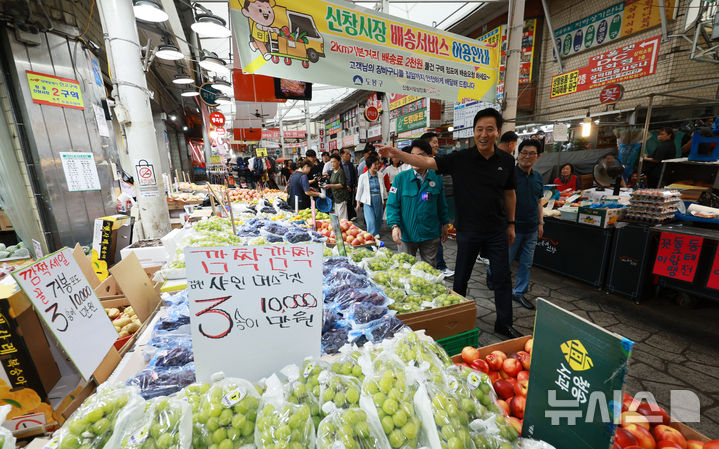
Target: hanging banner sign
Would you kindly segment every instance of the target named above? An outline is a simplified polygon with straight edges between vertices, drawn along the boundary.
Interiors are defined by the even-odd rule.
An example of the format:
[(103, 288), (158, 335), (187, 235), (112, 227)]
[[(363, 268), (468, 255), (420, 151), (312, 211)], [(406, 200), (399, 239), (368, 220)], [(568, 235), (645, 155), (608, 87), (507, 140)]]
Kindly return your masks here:
[(85, 109), (80, 86), (78, 81), (30, 71), (26, 71), (31, 96), (33, 103), (77, 109)]
[(322, 0), (279, 0), (270, 3), (230, 0), (230, 12), (243, 72), (318, 83), (388, 92), (403, 92), (455, 101), (462, 98), (494, 100), (498, 73), (499, 60), (497, 48), (453, 33), (439, 32), (435, 29), (357, 6), (348, 7), (347, 3)]
[(213, 112), (209, 115), (210, 121), (213, 125), (217, 127), (221, 127), (224, 126), (225, 122), (225, 116), (220, 112), (214, 111), (216, 112)]
[(719, 245), (715, 254), (714, 259), (707, 283), (707, 288), (719, 290)]
[(221, 95), (221, 92), (211, 87), (212, 83), (208, 82), (201, 85), (199, 89), (200, 97), (205, 104), (209, 106), (218, 106), (218, 103), (216, 101), (217, 97)]
[(64, 248), (22, 269), (14, 271), (12, 275), (21, 287), (34, 306), (40, 316), (53, 334), (84, 379), (89, 379), (105, 357), (117, 339), (118, 335), (99, 300), (72, 254), (72, 249)]
[[(626, 0), (554, 31), (555, 35), (557, 46), (564, 57), (623, 38), (661, 24), (660, 10), (657, 6), (656, 0)], [(674, 15), (676, 0), (666, 0), (665, 5), (667, 19), (671, 20)]]
[(653, 270), (653, 274), (677, 279), (689, 282), (693, 282), (696, 272), (703, 243), (703, 238), (694, 236), (672, 233), (662, 232), (660, 238), (659, 244)]
[(274, 245), (207, 248), (185, 248), (187, 271), (191, 330), (197, 381), (208, 382), (211, 375), (220, 371), (255, 381), (291, 363), (301, 364), (306, 356), (320, 357), (323, 304), (322, 297), (322, 248), (320, 244)]
[[(284, 130), (283, 133), (284, 138), (302, 139), (306, 137), (306, 132), (303, 130)], [(262, 139), (280, 139), (280, 129), (262, 129)]]
[(590, 58), (589, 64), (576, 70), (558, 75), (553, 77), (550, 94), (551, 98), (602, 87), (608, 84), (622, 82), (654, 74), (656, 70), (657, 61), (661, 36), (657, 36), (596, 55)]

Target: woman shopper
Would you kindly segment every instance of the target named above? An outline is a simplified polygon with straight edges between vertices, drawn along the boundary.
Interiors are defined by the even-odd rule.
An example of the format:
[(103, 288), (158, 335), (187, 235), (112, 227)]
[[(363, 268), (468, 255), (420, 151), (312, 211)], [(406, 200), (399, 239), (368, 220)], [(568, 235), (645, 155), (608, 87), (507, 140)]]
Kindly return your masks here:
[(341, 160), (338, 154), (332, 154), (330, 160), (332, 167), (332, 173), (330, 176), (329, 182), (324, 186), (326, 189), (330, 189), (334, 203), (335, 213), (339, 219), (348, 219), (347, 201), (349, 198), (349, 192), (347, 189), (347, 184), (344, 170), (341, 169)]
[(383, 206), (387, 196), (387, 190), (378, 173), (379, 164), (379, 160), (376, 155), (372, 154), (366, 160), (367, 171), (359, 176), (356, 198), (358, 203), (356, 208), (358, 212), (361, 203), (363, 205), (365, 221), (367, 226), (367, 232), (378, 238), (380, 233), (383, 213)]

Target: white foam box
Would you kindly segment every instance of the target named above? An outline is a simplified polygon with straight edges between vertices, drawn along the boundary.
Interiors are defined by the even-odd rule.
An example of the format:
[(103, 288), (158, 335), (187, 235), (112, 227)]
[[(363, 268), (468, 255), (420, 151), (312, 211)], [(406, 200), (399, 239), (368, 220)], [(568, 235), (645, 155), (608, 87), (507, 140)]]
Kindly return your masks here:
[(130, 253), (134, 253), (143, 267), (163, 265), (169, 260), (169, 254), (164, 245), (148, 247), (141, 247), (133, 248), (139, 241), (129, 246), (122, 249), (121, 252), (121, 256), (123, 260), (128, 257)]

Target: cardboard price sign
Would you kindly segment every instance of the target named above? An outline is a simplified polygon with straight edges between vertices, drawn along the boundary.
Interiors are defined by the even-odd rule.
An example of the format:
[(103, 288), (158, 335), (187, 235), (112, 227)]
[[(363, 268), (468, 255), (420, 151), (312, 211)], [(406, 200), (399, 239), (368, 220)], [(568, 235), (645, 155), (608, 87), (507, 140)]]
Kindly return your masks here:
[(88, 282), (69, 248), (64, 248), (12, 274), (32, 303), (40, 316), (56, 338), (84, 379), (88, 379), (104, 359), (118, 337), (116, 332), (94, 291)]
[(522, 436), (551, 442), (557, 449), (589, 449), (609, 447), (615, 427), (612, 423), (619, 419), (619, 411), (615, 404), (621, 408), (624, 379), (627, 372), (628, 361), (634, 342), (605, 330), (582, 318), (539, 298), (537, 302), (537, 309), (532, 356), (533, 360), (542, 360), (542, 364), (535, 364), (530, 372), (530, 388), (528, 392), (522, 430)]
[(317, 244), (271, 245), (206, 248), (185, 248), (192, 340), (195, 356), (196, 376), (199, 381), (208, 381), (213, 373), (223, 370), (226, 375), (256, 381), (290, 363), (300, 364), (306, 356), (320, 357), (320, 349), (323, 307), (322, 290), (322, 246)]
[(653, 270), (653, 274), (677, 279), (689, 282), (693, 282), (695, 276), (703, 241), (703, 237), (698, 237), (680, 234), (662, 232)]

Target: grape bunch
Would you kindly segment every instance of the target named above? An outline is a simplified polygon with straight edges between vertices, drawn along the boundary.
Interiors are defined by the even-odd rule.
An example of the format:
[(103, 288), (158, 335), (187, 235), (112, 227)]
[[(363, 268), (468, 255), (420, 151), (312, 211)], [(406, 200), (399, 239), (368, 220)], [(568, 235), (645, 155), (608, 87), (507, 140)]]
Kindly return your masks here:
[(429, 281), (423, 278), (416, 276), (410, 276), (409, 283), (410, 291), (420, 295), (433, 295), (435, 291), (435, 285)]
[(351, 353), (345, 355), (344, 360), (334, 362), (331, 366), (332, 373), (347, 376), (351, 376), (357, 379), (361, 383), (364, 379), (364, 375), (361, 366), (357, 363), (361, 353), (355, 350)]
[(297, 227), (299, 228), (294, 228), (288, 231), (284, 234), (284, 238), (287, 242), (291, 243), (308, 242), (312, 241), (312, 238), (310, 234), (308, 229)]
[(191, 421), (191, 408), (189, 404), (181, 400), (163, 397), (151, 400), (146, 404), (145, 413), (142, 420), (135, 422), (125, 431), (120, 444), (120, 449), (178, 449), (182, 447), (188, 447), (190, 442), (190, 435), (185, 435), (185, 432), (189, 432), (188, 426)]
[(346, 449), (370, 449), (380, 447), (380, 445), (376, 438), (373, 436), (367, 421), (367, 415), (365, 411), (358, 408), (351, 408), (346, 410), (338, 410), (334, 412), (320, 423), (317, 432), (317, 445), (318, 449), (335, 449), (340, 446)]
[(472, 440), (468, 429), (469, 419), (469, 414), (460, 408), (455, 398), (429, 385), (428, 391), (432, 399), (432, 409), (434, 421), (441, 444), (442, 448), (453, 449), (474, 449)]
[(348, 256), (350, 256), (354, 262), (359, 262), (364, 259), (373, 257), (373, 252), (366, 248), (358, 248), (356, 249), (350, 249), (348, 252)]
[(416, 262), (416, 258), (413, 256), (406, 253), (397, 253), (392, 256), (393, 263), (401, 264), (407, 263), (413, 266)]
[(465, 301), (467, 299), (455, 293), (444, 293), (434, 298), (434, 302), (437, 307), (442, 307), (457, 304)]
[(56, 436), (59, 449), (102, 449), (113, 435), (115, 426), (120, 410), (130, 403), (134, 406), (142, 406), (142, 401), (135, 388), (129, 387), (122, 388), (108, 388), (100, 391), (86, 399), (80, 407), (65, 424), (61, 430)]
[(382, 306), (375, 306), (375, 305), (358, 302), (351, 305), (348, 309), (347, 314), (349, 321), (357, 325), (363, 325), (380, 318), (387, 313), (387, 308)]
[(193, 449), (236, 449), (244, 445), (252, 443), (259, 402), (259, 398), (255, 387), (246, 381), (239, 379), (223, 379), (211, 386), (204, 395), (198, 409), (193, 415), (194, 422), (197, 432), (193, 434)]
[(336, 374), (330, 371), (326, 371), (320, 375), (320, 403), (325, 404), (329, 402), (333, 403), (335, 407), (345, 409), (358, 406), (360, 397), (361, 386), (359, 382), (355, 377)]
[(310, 447), (314, 429), (310, 414), (310, 408), (306, 405), (299, 405), (287, 403), (279, 404), (266, 403), (260, 409), (257, 420), (257, 428), (255, 434), (255, 444), (258, 449), (302, 449)]
[(385, 366), (376, 377), (365, 379), (363, 386), (363, 393), (371, 397), (384, 432), (392, 448), (396, 449), (405, 447), (412, 448), (417, 447), (418, 438), (421, 427), (421, 423), (414, 410), (413, 401), (414, 390), (408, 383), (401, 367), (390, 368), (391, 364), (379, 364), (378, 367)]
[(305, 360), (302, 366), (302, 370), (298, 379), (289, 382), (285, 385), (287, 401), (293, 404), (300, 405), (305, 405), (309, 407), (312, 420), (314, 425), (318, 425), (322, 418), (319, 399), (321, 390), (319, 380), (321, 373), (329, 367), (326, 363), (309, 360)]
[(440, 271), (431, 266), (430, 264), (424, 261), (420, 261), (413, 265), (412, 269), (422, 272), (426, 273), (432, 276), (439, 276), (440, 272)]
[(371, 271), (377, 272), (380, 271), (388, 271), (391, 267), (391, 260), (389, 259), (380, 258), (374, 257), (376, 258), (369, 259), (367, 265)]

